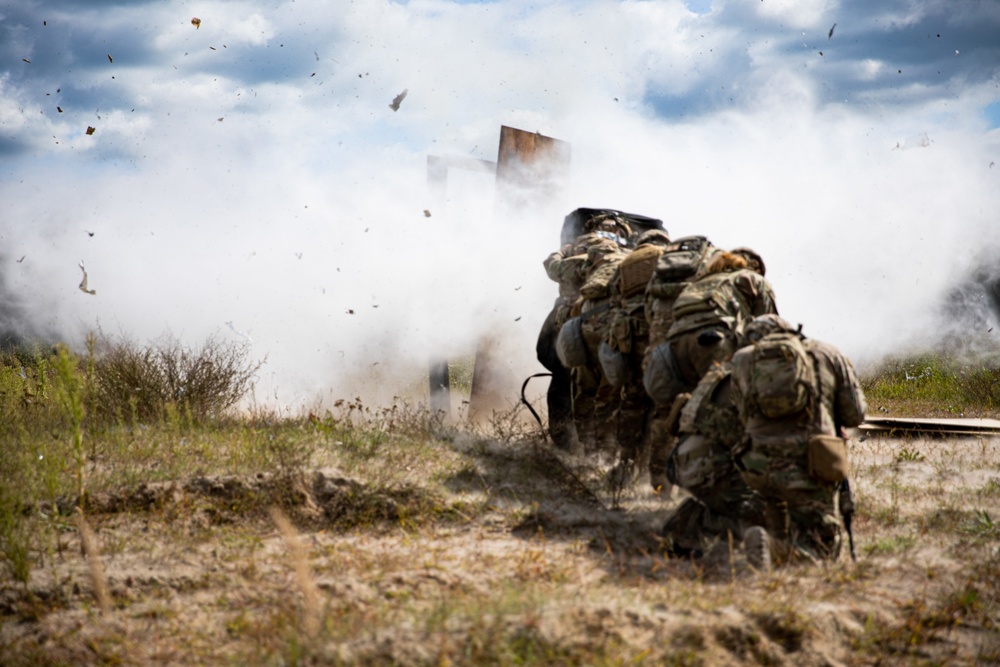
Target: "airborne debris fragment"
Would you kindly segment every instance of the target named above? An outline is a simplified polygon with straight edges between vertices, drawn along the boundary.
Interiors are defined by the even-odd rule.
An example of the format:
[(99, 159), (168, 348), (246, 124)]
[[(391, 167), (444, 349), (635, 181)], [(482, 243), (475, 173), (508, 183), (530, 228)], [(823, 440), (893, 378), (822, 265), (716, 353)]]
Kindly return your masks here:
[(59, 113), (63, 113), (63, 111), (61, 107), (57, 106), (57, 110)]
[(225, 323), (227, 327), (240, 337), (242, 337), (252, 344), (253, 343), (252, 339), (248, 333), (241, 331), (236, 329), (232, 321), (228, 321)]
[(88, 276), (83, 264), (82, 260), (78, 267), (83, 271), (83, 276), (82, 280), (79, 285), (80, 290), (91, 295), (96, 295), (96, 290), (88, 289)]
[(90, 230), (85, 230), (89, 237), (93, 237), (95, 233), (96, 232), (88, 231)]
[(22, 257), (16, 261), (18, 262), (16, 263), (22, 263), (24, 260), (26, 256), (27, 255), (22, 255)]
[(113, 63), (113, 59), (111, 55), (109, 54), (107, 54), (107, 56), (109, 60), (109, 62)]
[(355, 312), (353, 309), (348, 309), (346, 312), (346, 314), (352, 315), (356, 313)]
[(87, 135), (93, 135), (97, 129), (92, 126), (88, 126), (86, 132)]
[(832, 36), (837, 25), (837, 23), (834, 23), (832, 27), (830, 29), (828, 33), (828, 40), (832, 38)]
[(408, 94), (408, 89), (405, 89), (395, 97), (392, 101), (389, 106), (394, 112), (398, 110), (402, 102)]
[(424, 209), (423, 212), (424, 216), (428, 218), (431, 217), (431, 213), (428, 209)]
[(521, 320), (521, 316), (519, 316), (513, 320), (516, 322)]
[(201, 20), (196, 17), (191, 19), (191, 24), (195, 26), (197, 28), (195, 29), (200, 29)]
[(26, 63), (31, 64), (31, 61), (26, 58), (22, 58), (22, 61)]

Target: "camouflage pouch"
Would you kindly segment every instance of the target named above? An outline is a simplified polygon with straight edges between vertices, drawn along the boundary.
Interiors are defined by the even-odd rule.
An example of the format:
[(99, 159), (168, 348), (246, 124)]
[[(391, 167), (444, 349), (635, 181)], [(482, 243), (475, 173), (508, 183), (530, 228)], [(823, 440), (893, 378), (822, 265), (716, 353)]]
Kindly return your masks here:
[(573, 368), (586, 365), (588, 357), (586, 343), (583, 335), (582, 326), (582, 317), (575, 317), (566, 321), (559, 331), (556, 341), (556, 351), (560, 361), (567, 368)]
[(663, 249), (655, 246), (643, 246), (630, 254), (620, 265), (620, 280), (619, 289), (625, 299), (646, 291), (645, 290)]
[(625, 357), (622, 353), (616, 350), (606, 341), (602, 341), (599, 347), (598, 352), (599, 361), (606, 380), (614, 388), (619, 389), (626, 383), (628, 374), (628, 369)]
[(817, 434), (810, 437), (807, 444), (807, 462), (809, 474), (817, 479), (836, 484), (847, 478), (849, 467), (847, 448), (845, 441), (838, 436)]

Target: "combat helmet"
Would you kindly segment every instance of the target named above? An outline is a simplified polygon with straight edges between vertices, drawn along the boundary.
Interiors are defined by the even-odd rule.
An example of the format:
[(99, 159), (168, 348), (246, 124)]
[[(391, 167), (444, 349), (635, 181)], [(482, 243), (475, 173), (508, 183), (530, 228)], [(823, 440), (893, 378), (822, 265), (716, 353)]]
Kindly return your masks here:
[(742, 345), (744, 346), (753, 344), (770, 334), (780, 332), (801, 334), (801, 325), (798, 327), (794, 327), (787, 321), (776, 314), (770, 313), (762, 315), (756, 317), (748, 323), (744, 329), (742, 336)]
[(671, 243), (671, 240), (666, 230), (652, 229), (644, 232), (639, 236), (636, 242), (636, 246), (640, 246), (649, 244), (665, 246)]
[(746, 247), (740, 247), (730, 251), (734, 254), (744, 257), (747, 261), (749, 265), (748, 268), (757, 272), (762, 276), (765, 276), (766, 270), (765, 264), (762, 258), (757, 252), (750, 248)]

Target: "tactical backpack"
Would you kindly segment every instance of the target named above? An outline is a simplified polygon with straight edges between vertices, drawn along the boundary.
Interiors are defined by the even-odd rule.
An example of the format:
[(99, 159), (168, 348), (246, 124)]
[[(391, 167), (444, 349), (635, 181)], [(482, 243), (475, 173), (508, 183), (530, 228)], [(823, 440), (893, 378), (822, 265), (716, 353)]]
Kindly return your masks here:
[(610, 296), (610, 284), (617, 272), (619, 264), (629, 255), (622, 253), (611, 253), (603, 258), (592, 270), (580, 290), (581, 296), (587, 300), (599, 300)]
[(668, 407), (679, 394), (691, 391), (694, 387), (685, 381), (668, 343), (662, 343), (652, 349), (643, 377), (643, 385), (647, 393), (657, 406)]
[(749, 307), (744, 296), (735, 285), (733, 280), (734, 272), (723, 272), (710, 275), (687, 285), (674, 301), (672, 311), (673, 323), (668, 333), (668, 338), (673, 338), (690, 331), (721, 324), (738, 335), (744, 320), (749, 318)]
[(667, 246), (658, 260), (655, 269), (657, 281), (672, 283), (692, 280), (704, 264), (713, 247), (705, 236), (689, 236), (677, 240)]
[(622, 298), (626, 299), (644, 292), (663, 252), (663, 248), (655, 245), (644, 245), (634, 251), (619, 264), (619, 288)]
[(772, 419), (779, 419), (799, 413), (809, 407), (817, 391), (817, 376), (812, 358), (808, 353), (802, 339), (798, 334), (789, 332), (770, 333), (754, 344), (750, 356), (749, 387), (743, 399), (745, 408), (755, 406), (763, 416)]

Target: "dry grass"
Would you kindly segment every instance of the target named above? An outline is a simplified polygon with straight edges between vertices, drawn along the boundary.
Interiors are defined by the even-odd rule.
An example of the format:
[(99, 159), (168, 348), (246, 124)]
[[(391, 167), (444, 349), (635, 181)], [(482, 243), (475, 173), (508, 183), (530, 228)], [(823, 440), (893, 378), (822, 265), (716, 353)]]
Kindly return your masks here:
[[(1000, 440), (867, 438), (852, 443), (858, 559), (756, 574), (726, 541), (699, 562), (665, 556), (655, 533), (672, 506), (639, 487), (627, 489), (615, 509), (602, 466), (552, 454), (513, 409), (478, 431), (446, 425), (410, 405), (371, 408), (356, 400), (343, 402), (327, 414), (283, 418), (266, 413), (198, 425), (178, 419), (105, 429), (84, 427), (87, 525), (73, 515), (78, 497), (75, 453), (70, 420), (50, 421), (38, 432), (22, 421), (0, 466), (10, 483), (0, 487), (0, 540), (9, 577), (0, 578), (0, 665), (70, 664), (629, 665), (833, 665), (988, 664), (1000, 662)], [(104, 564), (107, 598), (101, 603), (98, 578), (89, 568)], [(88, 524), (100, 535), (100, 554), (86, 531)], [(95, 599), (101, 615), (89, 613)]]

